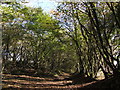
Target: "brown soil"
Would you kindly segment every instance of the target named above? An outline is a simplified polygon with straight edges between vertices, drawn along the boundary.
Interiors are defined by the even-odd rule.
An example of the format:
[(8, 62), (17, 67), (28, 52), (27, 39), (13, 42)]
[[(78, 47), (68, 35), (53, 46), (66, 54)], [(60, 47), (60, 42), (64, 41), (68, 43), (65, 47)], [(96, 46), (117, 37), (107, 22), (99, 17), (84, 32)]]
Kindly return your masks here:
[(63, 78), (68, 78), (70, 75), (66, 73), (64, 73), (60, 76), (56, 76), (55, 78), (47, 78), (35, 77), (24, 75), (17, 75), (3, 74), (3, 78), (4, 77), (2, 81), (3, 83), (3, 90), (5, 89), (6, 90), (6, 89), (10, 90), (17, 89), (17, 90), (22, 89), (26, 89), (24, 90), (29, 89), (27, 90), (33, 89), (31, 90), (36, 89), (40, 89), (38, 90), (45, 89), (71, 89), (69, 88), (73, 89), (74, 87), (74, 89), (82, 87), (88, 85), (92, 83), (94, 83), (94, 82), (82, 84), (73, 85), (72, 82), (74, 81), (70, 80), (66, 80)]
[(112, 88), (112, 90), (114, 89), (115, 90), (120, 90), (120, 76), (115, 76), (117, 77), (110, 77), (110, 78), (98, 81), (96, 83), (83, 87), (84, 88)]
[[(120, 78), (112, 78), (105, 80), (95, 81), (90, 78), (86, 77), (82, 77), (82, 75), (79, 79), (79, 77), (76, 77), (72, 79), (68, 79), (69, 76), (70, 78), (70, 75), (66, 73), (64, 73), (60, 76), (57, 76), (53, 78), (52, 76), (52, 78), (48, 78), (36, 77), (24, 75), (17, 75), (3, 74), (3, 81), (2, 79), (3, 85), (3, 89), (1, 90), (22, 90), (20, 89), (25, 90), (44, 90), (49, 89), (47, 90), (53, 89), (58, 90), (56, 89), (74, 90), (79, 89), (77, 90), (84, 88), (90, 88), (88, 89), (92, 88), (120, 88), (120, 82), (119, 84)], [(115, 82), (115, 86), (114, 84)], [(116, 89), (118, 90), (120, 89)], [(78, 83), (79, 82), (81, 83)]]

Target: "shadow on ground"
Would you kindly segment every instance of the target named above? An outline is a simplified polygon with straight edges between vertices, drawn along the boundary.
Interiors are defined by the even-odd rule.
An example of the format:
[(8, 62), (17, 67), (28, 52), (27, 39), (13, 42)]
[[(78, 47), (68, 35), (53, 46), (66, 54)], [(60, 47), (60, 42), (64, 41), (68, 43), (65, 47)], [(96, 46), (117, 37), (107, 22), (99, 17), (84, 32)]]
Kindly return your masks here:
[(50, 78), (36, 77), (24, 75), (17, 75), (3, 74), (3, 78), (4, 77), (2, 81), (3, 83), (3, 89), (1, 90), (34, 90), (49, 89), (47, 90), (55, 89), (55, 90), (59, 89), (72, 90), (88, 88), (90, 89), (95, 88), (117, 88), (119, 90), (118, 88), (120, 88), (120, 82), (119, 84), (120, 78), (120, 77), (112, 77), (108, 79), (104, 80), (97, 81), (89, 77), (77, 76), (73, 76), (72, 78), (69, 74), (65, 73), (63, 75), (55, 77)]

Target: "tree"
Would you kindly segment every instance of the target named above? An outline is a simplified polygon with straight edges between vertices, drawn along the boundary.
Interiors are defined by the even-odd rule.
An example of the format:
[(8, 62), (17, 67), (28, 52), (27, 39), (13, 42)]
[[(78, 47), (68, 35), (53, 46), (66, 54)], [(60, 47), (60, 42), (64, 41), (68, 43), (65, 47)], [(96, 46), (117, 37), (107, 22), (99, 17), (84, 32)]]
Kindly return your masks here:
[[(119, 22), (117, 12), (119, 5), (118, 3), (94, 3), (90, 2), (84, 3), (86, 2), (80, 3), (64, 2), (59, 5), (57, 11), (60, 15), (58, 15), (62, 17), (55, 17), (62, 23), (64, 30), (69, 37), (73, 40), (76, 45), (78, 53), (77, 51), (77, 53), (79, 58), (80, 68), (81, 73), (84, 73), (93, 77), (93, 75), (94, 77), (101, 67), (106, 77), (108, 77), (108, 73), (113, 73), (114, 75), (118, 75), (118, 67), (115, 67), (120, 65), (114, 65), (114, 61), (117, 61), (117, 64), (119, 64), (119, 59), (115, 57), (113, 48), (114, 48), (112, 41), (112, 38), (116, 35), (115, 32), (117, 32), (118, 34)], [(116, 8), (112, 8), (115, 6), (116, 6)], [(119, 52), (118, 49), (117, 49), (117, 52)], [(118, 46), (116, 46), (117, 48), (118, 48)]]
[[(33, 69), (35, 70), (34, 74), (38, 75), (42, 73), (58, 73), (63, 71), (72, 72), (74, 71), (74, 67), (75, 63), (72, 62), (71, 59), (76, 60), (76, 55), (74, 55), (74, 48), (74, 47), (70, 45), (69, 39), (66, 37), (58, 24), (58, 21), (49, 16), (48, 14), (44, 13), (43, 12), (41, 8), (35, 8), (27, 7), (16, 2), (12, 2), (14, 3), (6, 4), (0, 8), (3, 10), (3, 18), (2, 22), (4, 23), (3, 26), (3, 56), (3, 62), (4, 72), (9, 73), (24, 73), (29, 69)], [(65, 66), (69, 64), (69, 63), (71, 64), (67, 67), (65, 67)], [(66, 69), (64, 71), (63, 67), (64, 68)], [(73, 56), (70, 55), (73, 54)], [(73, 49), (69, 49), (72, 48), (73, 48)]]

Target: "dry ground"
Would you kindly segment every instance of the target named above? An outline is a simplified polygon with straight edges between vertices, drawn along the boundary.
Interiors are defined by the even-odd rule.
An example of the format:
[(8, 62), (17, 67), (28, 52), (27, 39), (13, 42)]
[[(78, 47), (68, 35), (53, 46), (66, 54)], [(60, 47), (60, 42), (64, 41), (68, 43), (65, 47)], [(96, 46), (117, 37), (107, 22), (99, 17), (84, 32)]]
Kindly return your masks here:
[(66, 78), (70, 76), (70, 75), (66, 73), (62, 73), (64, 74), (60, 76), (56, 76), (55, 78), (47, 78), (35, 77), (24, 75), (17, 75), (3, 74), (3, 81), (2, 79), (3, 85), (3, 89), (1, 90), (22, 90), (20, 89), (25, 90), (37, 90), (35, 89), (40, 90), (45, 90), (43, 89), (47, 90), (46, 89), (50, 90), (51, 89), (56, 89), (54, 90), (59, 89), (66, 89), (71, 90), (79, 88), (95, 83), (96, 81), (91, 82), (89, 83), (79, 84), (73, 85), (71, 80), (67, 80), (63, 79)]

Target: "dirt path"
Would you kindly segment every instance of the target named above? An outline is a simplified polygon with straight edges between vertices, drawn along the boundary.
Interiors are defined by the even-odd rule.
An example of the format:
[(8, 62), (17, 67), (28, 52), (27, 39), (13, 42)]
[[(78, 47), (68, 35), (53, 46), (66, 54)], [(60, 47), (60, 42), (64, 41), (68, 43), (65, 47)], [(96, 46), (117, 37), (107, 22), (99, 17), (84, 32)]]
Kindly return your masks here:
[(24, 90), (22, 89), (26, 90), (26, 89), (28, 90), (33, 89), (31, 90), (37, 89), (41, 90), (42, 89), (65, 89), (63, 88), (67, 89), (71, 89), (69, 88), (73, 89), (74, 87), (74, 89), (82, 87), (88, 85), (92, 83), (94, 83), (94, 82), (83, 84), (78, 85), (74, 85), (70, 84), (73, 82), (70, 80), (65, 80), (63, 79), (69, 77), (69, 74), (65, 73), (64, 74), (60, 76), (56, 76), (56, 78), (45, 78), (35, 77), (23, 75), (15, 75), (5, 74), (3, 75), (4, 77), (3, 81), (2, 79), (3, 83), (3, 90), (5, 89), (6, 90), (6, 89), (10, 90), (14, 90), (12, 89), (14, 88), (18, 90), (20, 89)]

